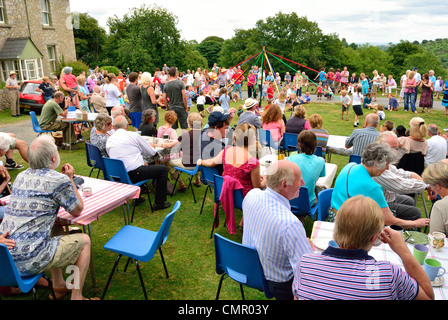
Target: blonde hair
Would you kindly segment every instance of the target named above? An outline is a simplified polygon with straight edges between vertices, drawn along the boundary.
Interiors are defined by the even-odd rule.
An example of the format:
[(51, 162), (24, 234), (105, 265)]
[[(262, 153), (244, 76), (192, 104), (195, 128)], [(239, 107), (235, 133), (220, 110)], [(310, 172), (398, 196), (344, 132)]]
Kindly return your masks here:
[(415, 74), (415, 71), (410, 71), (407, 78), (409, 79), (413, 79)]
[(374, 200), (369, 197), (358, 195), (345, 201), (337, 212), (334, 229), (334, 239), (340, 248), (361, 249), (368, 246), (373, 236), (380, 233), (384, 227), (384, 215), (380, 207)]
[(80, 84), (84, 83), (86, 81), (86, 77), (85, 76), (81, 76), (81, 75), (77, 77), (77, 83)]
[(416, 139), (421, 139), (425, 138), (428, 134), (428, 129), (424, 119), (420, 117), (415, 117), (410, 120), (410, 136), (411, 136)]
[(256, 128), (252, 125), (248, 123), (242, 123), (236, 127), (234, 132), (233, 135), (233, 145), (245, 148), (247, 148), (250, 146), (255, 145), (257, 141)]
[(201, 129), (202, 127), (202, 117), (199, 113), (195, 112), (193, 112), (189, 114), (187, 118), (187, 122), (190, 128), (195, 129)]
[(323, 125), (323, 121), (322, 117), (318, 114), (314, 114), (310, 116), (309, 121), (311, 128), (314, 128), (321, 129)]
[(426, 167), (422, 175), (423, 181), (427, 184), (431, 185), (432, 186), (438, 185), (444, 188), (448, 188), (448, 164), (445, 163), (441, 161), (440, 161), (433, 163)]
[(293, 116), (305, 119), (306, 115), (306, 109), (302, 105), (298, 105), (294, 108), (294, 112)]
[(142, 85), (150, 85), (152, 80), (151, 74), (147, 72), (144, 72), (141, 76), (140, 80)]
[(281, 103), (282, 102), (286, 99), (286, 93), (285, 91), (281, 91), (279, 94), (278, 99)]
[(108, 84), (112, 82), (115, 77), (116, 79), (116, 75), (113, 73), (108, 73), (105, 78), (105, 82)]

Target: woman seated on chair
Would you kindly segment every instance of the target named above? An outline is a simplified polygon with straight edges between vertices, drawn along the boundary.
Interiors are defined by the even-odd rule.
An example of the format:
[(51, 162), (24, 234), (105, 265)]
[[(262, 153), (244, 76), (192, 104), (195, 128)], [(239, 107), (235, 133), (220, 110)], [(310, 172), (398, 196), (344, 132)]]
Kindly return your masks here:
[(297, 143), (300, 153), (289, 157), (288, 160), (295, 163), (300, 167), (305, 185), (308, 189), (309, 201), (311, 207), (317, 204), (317, 200), (315, 188), (316, 188), (316, 183), (319, 177), (324, 177), (326, 173), (325, 170), (325, 160), (321, 157), (314, 155), (317, 145), (317, 140), (316, 136), (313, 132), (305, 130), (298, 134)]
[[(244, 198), (248, 192), (254, 188), (265, 188), (265, 179), (260, 174), (260, 164), (258, 160), (254, 155), (256, 155), (259, 147), (256, 137), (256, 128), (248, 123), (244, 123), (236, 127), (233, 136), (233, 146), (228, 146), (215, 157), (207, 160), (198, 160), (197, 164), (212, 167), (221, 164), (223, 165), (223, 177), (230, 176), (236, 179), (241, 183), (243, 187), (242, 192)], [(242, 226), (242, 220), (239, 225)]]
[(298, 105), (294, 107), (294, 111), (292, 117), (287, 121), (285, 129), (285, 132), (290, 133), (299, 134), (304, 130), (310, 130), (311, 128), (309, 121), (306, 118), (306, 109), (302, 105)]
[(399, 147), (404, 154), (414, 153), (421, 152), (425, 156), (427, 152), (428, 146), (427, 140), (425, 138), (428, 134), (428, 129), (424, 119), (419, 117), (415, 117), (410, 120), (410, 135), (405, 137), (398, 137)]
[(283, 114), (281, 109), (277, 104), (273, 104), (266, 110), (265, 110), (261, 119), (263, 124), (262, 128), (266, 130), (270, 131), (272, 140), (275, 144), (279, 144), (285, 132), (285, 123), (283, 119)]
[(108, 131), (112, 130), (112, 117), (105, 113), (99, 113), (94, 122), (94, 127), (92, 127), (90, 134), (90, 140), (91, 144), (99, 148), (101, 155), (105, 157), (109, 157), (106, 150), (106, 143), (109, 136)]

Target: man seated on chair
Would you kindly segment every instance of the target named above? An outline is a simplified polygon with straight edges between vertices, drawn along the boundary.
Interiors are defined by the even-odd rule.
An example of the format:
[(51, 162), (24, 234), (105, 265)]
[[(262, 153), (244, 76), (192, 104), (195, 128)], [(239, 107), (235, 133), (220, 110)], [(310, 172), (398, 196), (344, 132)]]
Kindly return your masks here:
[[(132, 183), (137, 183), (144, 180), (151, 179), (156, 179), (155, 204), (153, 210), (160, 210), (165, 209), (171, 206), (170, 202), (166, 202), (167, 194), (168, 167), (162, 165), (146, 165), (142, 156), (147, 156), (152, 157), (156, 155), (156, 151), (136, 132), (127, 131), (129, 126), (127, 119), (120, 115), (115, 118), (114, 123), (115, 133), (107, 139), (106, 150), (110, 158), (122, 160)], [(143, 202), (144, 198), (141, 197), (139, 203)]]
[[(46, 102), (42, 109), (41, 114), (39, 121), (39, 125), (41, 129), (45, 130), (56, 131), (63, 131), (63, 138), (62, 149), (69, 150), (70, 148), (70, 144), (76, 143), (76, 136), (74, 130), (73, 125), (67, 122), (64, 122), (58, 119), (58, 117), (67, 117), (68, 113), (68, 109), (70, 97), (65, 97), (61, 91), (57, 91), (54, 95), (52, 99)], [(60, 106), (65, 100), (65, 106), (64, 111)], [(75, 150), (80, 148), (76, 146), (72, 146), (71, 149)]]
[(24, 167), (18, 164), (14, 161), (13, 156), (14, 150), (18, 150), (23, 160), (28, 162), (27, 153), (28, 147), (25, 141), (16, 138), (16, 134), (10, 133), (0, 132), (0, 157), (4, 155), (6, 159), (6, 163), (3, 165), (8, 169), (21, 169)]
[[(413, 172), (399, 169), (391, 163), (387, 170), (383, 172), (380, 176), (373, 177), (373, 180), (379, 184), (383, 189), (384, 195), (390, 209), (394, 212), (396, 217), (406, 220), (415, 220), (421, 218), (421, 212), (419, 208), (415, 206), (415, 202), (413, 198), (408, 195), (409, 194), (420, 193), (427, 189), (429, 193), (432, 193), (430, 186), (423, 182), (422, 177)], [(388, 146), (395, 152), (398, 148), (398, 139), (394, 133), (388, 131), (381, 133), (378, 137), (377, 142)]]
[(52, 136), (45, 135), (37, 138), (32, 142), (28, 151), (28, 156), (30, 168), (18, 175), (14, 181), (11, 198), (4, 215), (4, 219), (0, 225), (0, 234), (8, 235), (8, 239), (15, 241), (15, 246), (10, 252), (17, 268), (20, 273), (30, 275), (51, 271), (53, 285), (57, 299), (62, 299), (68, 292), (62, 269), (74, 264), (78, 269), (79, 275), (79, 285), (72, 287), (71, 300), (83, 300), (82, 291), (90, 260), (91, 244), (89, 236), (81, 233), (61, 236), (62, 228), (55, 223), (61, 206), (74, 217), (80, 216), (85, 206), (73, 180), (75, 169), (69, 164), (62, 165), (61, 173), (54, 171), (60, 164), (59, 152)]
[(90, 101), (93, 106), (95, 111), (98, 113), (105, 113), (109, 114), (106, 108), (106, 97), (101, 92), (101, 91), (100, 87), (96, 85), (93, 89), (93, 92)]
[(358, 195), (363, 195), (371, 198), (377, 202), (383, 212), (386, 225), (399, 225), (406, 229), (420, 228), (429, 225), (429, 219), (419, 217), (414, 220), (405, 220), (393, 215), (384, 195), (383, 188), (372, 178), (380, 176), (387, 170), (395, 158), (395, 153), (389, 146), (381, 143), (373, 142), (365, 147), (362, 156), (362, 160), (361, 164), (349, 163), (342, 169), (337, 178), (334, 185), (331, 202), (331, 206), (329, 210), (327, 219), (332, 223), (337, 216), (338, 210), (347, 199)]
[(347, 149), (353, 147), (353, 154), (357, 155), (361, 155), (364, 149), (369, 143), (374, 142), (380, 133), (376, 128), (379, 124), (379, 118), (377, 114), (372, 113), (367, 115), (365, 119), (365, 123), (362, 129), (355, 129), (350, 136), (346, 140), (345, 144)]
[(282, 160), (272, 164), (266, 176), (266, 191), (256, 188), (249, 191), (243, 201), (243, 212), (244, 226), (242, 243), (247, 246), (254, 247), (258, 252), (267, 282), (268, 288), (275, 298), (279, 300), (293, 300), (292, 285), (295, 270), (303, 254), (312, 252), (311, 246), (306, 236), (306, 232), (303, 225), (292, 212), (289, 201), (299, 196), (300, 187), (304, 185), (300, 168), (294, 163), (286, 160)]

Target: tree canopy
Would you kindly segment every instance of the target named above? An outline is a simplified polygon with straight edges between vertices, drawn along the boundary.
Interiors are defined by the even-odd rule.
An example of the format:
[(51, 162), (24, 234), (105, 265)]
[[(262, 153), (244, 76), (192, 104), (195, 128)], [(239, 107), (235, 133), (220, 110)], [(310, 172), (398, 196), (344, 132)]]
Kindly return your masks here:
[[(80, 14), (80, 29), (74, 31), (78, 59), (90, 65), (114, 65), (122, 69), (129, 68), (136, 71), (152, 71), (164, 65), (175, 66), (182, 70), (201, 68), (210, 68), (214, 63), (227, 68), (235, 65), (247, 59), (263, 49), (298, 63), (294, 64), (277, 58), (269, 57), (273, 69), (281, 74), (286, 72), (305, 71), (314, 78), (315, 71), (323, 67), (337, 69), (346, 66), (350, 72), (371, 74), (373, 70), (399, 78), (406, 70), (416, 66), (421, 72), (433, 69), (437, 75), (446, 77), (448, 64), (443, 65), (440, 56), (447, 46), (448, 39), (437, 39), (437, 47), (432, 41), (412, 42), (403, 40), (398, 43), (385, 46), (375, 46), (368, 44), (348, 44), (345, 38), (340, 39), (337, 33), (324, 34), (316, 22), (311, 21), (305, 16), (299, 16), (296, 12), (288, 13), (279, 12), (263, 20), (257, 21), (251, 29), (235, 29), (234, 34), (229, 40), (214, 36), (207, 37), (199, 43), (194, 40), (182, 39), (177, 24), (179, 19), (166, 9), (156, 5), (144, 6), (132, 9), (121, 18), (114, 16), (108, 19), (109, 34), (99, 26), (95, 19), (84, 13)], [(269, 68), (262, 56), (257, 63), (263, 68)]]

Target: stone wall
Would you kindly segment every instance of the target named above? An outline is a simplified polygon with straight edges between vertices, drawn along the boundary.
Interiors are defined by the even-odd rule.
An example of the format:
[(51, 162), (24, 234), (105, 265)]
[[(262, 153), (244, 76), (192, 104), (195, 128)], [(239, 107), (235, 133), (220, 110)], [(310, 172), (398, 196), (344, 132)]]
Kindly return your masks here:
[(44, 75), (50, 75), (50, 68), (48, 58), (47, 46), (55, 46), (57, 61), (64, 55), (65, 61), (72, 61), (76, 60), (76, 52), (72, 26), (71, 21), (70, 0), (49, 0), (51, 19), (51, 26), (43, 26), (41, 0), (3, 0), (5, 7), (7, 23), (3, 26), (0, 25), (0, 49), (7, 38), (30, 37), (39, 50), (44, 55), (43, 62)]

